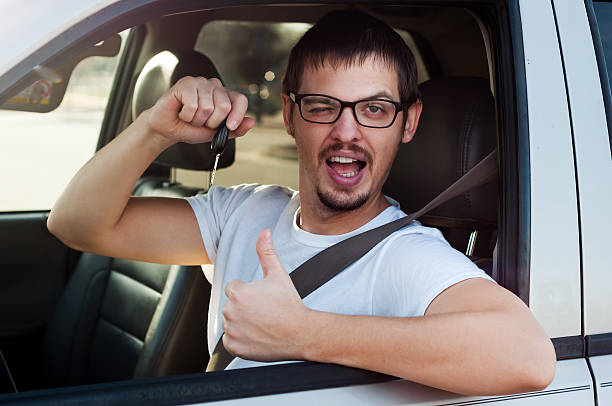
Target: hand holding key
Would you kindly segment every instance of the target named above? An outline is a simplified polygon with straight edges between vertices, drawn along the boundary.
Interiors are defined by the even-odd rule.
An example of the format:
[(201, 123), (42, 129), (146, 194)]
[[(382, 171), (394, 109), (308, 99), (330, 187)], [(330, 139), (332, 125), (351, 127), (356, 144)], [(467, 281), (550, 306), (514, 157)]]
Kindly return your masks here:
[(245, 116), (249, 100), (243, 94), (226, 89), (217, 78), (210, 79), (189, 77), (184, 77), (165, 93), (147, 113), (149, 126), (153, 133), (160, 135), (169, 146), (177, 142), (195, 143), (210, 142), (217, 131), (222, 122), (226, 122), (230, 137), (238, 137), (243, 135), (254, 126), (254, 119)]

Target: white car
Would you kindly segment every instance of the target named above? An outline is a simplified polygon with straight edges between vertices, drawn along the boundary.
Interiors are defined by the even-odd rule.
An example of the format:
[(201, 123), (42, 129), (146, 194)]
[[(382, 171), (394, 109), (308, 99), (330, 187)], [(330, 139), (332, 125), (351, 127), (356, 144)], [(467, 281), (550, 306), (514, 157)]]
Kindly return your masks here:
[[(588, 0), (340, 1), (176, 0), (59, 0), (52, 2), (15, 2), (0, 0), (0, 271), (0, 404), (193, 404), (222, 401), (237, 404), (340, 404), (465, 405), (488, 404), (531, 405), (612, 405), (612, 38), (612, 3)], [(499, 181), (459, 197), (420, 219), (425, 224), (439, 227), (453, 246), (465, 252), (502, 285), (523, 299), (552, 339), (558, 358), (555, 380), (543, 391), (503, 396), (462, 396), (381, 374), (339, 366), (306, 362), (204, 373), (209, 351), (216, 343), (207, 342), (205, 327), (210, 286), (199, 268), (153, 264), (102, 257), (69, 249), (48, 233), (45, 222), (54, 201), (77, 169), (154, 101), (178, 76), (218, 74), (227, 86), (247, 94), (257, 125), (252, 134), (230, 144), (222, 156), (215, 184), (275, 183), (297, 188), (297, 162), (292, 138), (285, 134), (279, 114), (280, 83), (289, 48), (310, 25), (329, 10), (349, 7), (361, 8), (395, 27), (415, 54), (424, 104), (423, 120), (413, 143), (402, 148), (384, 191), (409, 211), (419, 208), (493, 149), (499, 162)], [(180, 146), (161, 155), (137, 184), (135, 195), (183, 196), (207, 190), (213, 157), (208, 146)]]

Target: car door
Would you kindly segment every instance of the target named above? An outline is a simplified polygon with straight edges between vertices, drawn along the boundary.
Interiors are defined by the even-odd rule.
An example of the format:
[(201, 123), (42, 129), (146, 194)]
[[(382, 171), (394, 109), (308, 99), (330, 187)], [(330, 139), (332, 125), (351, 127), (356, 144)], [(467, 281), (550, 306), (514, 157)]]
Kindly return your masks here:
[[(555, 380), (545, 391), (505, 396), (466, 397), (383, 375), (339, 366), (302, 363), (175, 377), (116, 383), (80, 388), (66, 388), (56, 391), (25, 393), (8, 398), (2, 401), (107, 402), (117, 404), (147, 403), (180, 404), (226, 400), (237, 404), (248, 403), (305, 404), (324, 400), (330, 403), (385, 404), (389, 403), (430, 405), (445, 404), (594, 404), (594, 392), (588, 365), (580, 346), (584, 342), (582, 327), (579, 220), (571, 123), (555, 11), (551, 3), (529, 1), (458, 2), (452, 6), (466, 7), (472, 12), (479, 5), (487, 12), (478, 15), (483, 30), (489, 33), (489, 47), (498, 105), (502, 174), (507, 178), (502, 187), (502, 221), (506, 223), (500, 232), (498, 260), (502, 284), (524, 299), (555, 342), (559, 358)], [(96, 8), (69, 27), (60, 38), (32, 56), (32, 67), (44, 61), (45, 55), (60, 51), (98, 28), (115, 32), (128, 26), (142, 23), (147, 18), (187, 11), (195, 7), (188, 2), (172, 5), (167, 2), (117, 2), (100, 13)], [(245, 5), (240, 1), (222, 2), (209, 1), (208, 7)], [(2, 80), (20, 77), (20, 73), (13, 69)], [(5, 81), (0, 87), (0, 93), (9, 87)], [(449, 6), (449, 1), (439, 2), (440, 7)]]
[[(430, 405), (519, 404), (523, 405), (550, 404), (584, 405), (595, 404), (595, 390), (591, 375), (591, 366), (585, 356), (585, 333), (583, 329), (582, 311), (581, 270), (585, 259), (580, 255), (585, 243), (581, 239), (581, 227), (575, 165), (576, 120), (572, 121), (574, 103), (569, 104), (570, 78), (566, 77), (567, 61), (564, 67), (566, 37), (561, 32), (571, 22), (575, 35), (576, 25), (588, 31), (584, 6), (578, 1), (556, 1), (552, 3), (528, 1), (509, 2), (514, 49), (518, 114), (518, 136), (527, 135), (523, 140), (526, 144), (518, 147), (519, 159), (518, 170), (527, 172), (527, 191), (519, 192), (519, 205), (525, 204), (528, 213), (520, 213), (519, 228), (523, 234), (517, 237), (528, 245), (526, 269), (514, 269), (519, 275), (506, 275), (508, 280), (523, 277), (523, 289), (517, 281), (517, 292), (526, 301), (555, 344), (558, 359), (555, 379), (545, 391), (495, 397), (465, 397), (428, 388), (406, 381), (394, 381), (354, 387), (266, 397), (266, 404), (313, 402), (320, 398), (331, 399), (335, 403), (348, 402), (360, 404), (388, 403)], [(611, 368), (601, 360), (597, 364), (603, 379), (609, 384)], [(260, 404), (265, 400), (256, 398), (234, 401), (233, 404)], [(609, 145), (604, 145), (603, 153), (608, 161)], [(586, 77), (599, 79), (596, 73)], [(609, 303), (609, 295), (603, 302)]]
[(611, 144), (612, 112), (610, 108), (610, 73), (612, 50), (612, 3), (599, 1), (571, 4), (561, 1), (562, 6), (558, 14), (559, 24), (573, 121), (574, 143), (576, 162), (576, 176), (579, 198), (582, 269), (584, 280), (584, 321), (585, 349), (595, 381), (598, 405), (612, 405), (612, 321), (610, 285), (611, 254), (612, 238), (608, 231), (612, 225), (612, 185), (610, 181), (612, 174)]
[[(0, 168), (3, 174), (1, 185), (3, 192), (0, 198), (0, 265), (2, 280), (0, 287), (0, 347), (16, 382), (24, 383), (18, 389), (23, 390), (36, 384), (42, 338), (46, 323), (64, 287), (79, 254), (66, 246), (48, 232), (46, 223), (49, 211), (70, 178), (95, 152), (108, 96), (117, 64), (120, 38), (115, 35), (112, 56), (87, 56), (93, 53), (88, 51), (71, 72), (69, 85), (60, 100), (54, 100), (52, 86), (63, 87), (61, 80), (68, 81), (66, 77), (58, 77), (55, 84), (50, 77), (41, 77), (3, 103), (0, 110), (1, 131)], [(105, 47), (100, 43), (97, 50), (90, 48), (95, 53)]]

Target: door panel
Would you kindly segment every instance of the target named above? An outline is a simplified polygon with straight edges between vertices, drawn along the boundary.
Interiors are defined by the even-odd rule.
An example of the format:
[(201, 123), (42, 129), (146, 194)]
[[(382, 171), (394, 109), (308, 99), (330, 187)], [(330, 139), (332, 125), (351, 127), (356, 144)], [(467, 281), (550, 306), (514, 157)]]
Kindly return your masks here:
[(46, 225), (47, 213), (26, 213), (22, 214), (0, 214), (0, 269), (2, 280), (0, 287), (0, 337), (5, 337), (29, 334), (43, 327), (67, 279), (67, 262), (69, 249), (47, 231)]
[(47, 215), (46, 211), (36, 213), (8, 213), (0, 214), (0, 276), (3, 280), (0, 284), (0, 347), (19, 390), (27, 390), (37, 385), (38, 373), (44, 328), (67, 279), (68, 270), (74, 253), (47, 231), (46, 223)]
[(591, 357), (590, 361), (594, 376), (595, 376), (598, 399), (598, 406), (612, 406), (612, 355), (605, 355), (603, 356)]
[(219, 402), (220, 404), (243, 405), (310, 405), (320, 403), (322, 398), (328, 404), (374, 405), (378, 404), (409, 405), (473, 405), (486, 404), (519, 406), (538, 405), (545, 405), (572, 406), (579, 405), (583, 406), (594, 405), (593, 389), (587, 365), (584, 359), (559, 361), (555, 378), (549, 387), (543, 391), (513, 395), (501, 396), (468, 397), (435, 389), (408, 381), (402, 380), (371, 384), (284, 394), (260, 397), (238, 399)]
[(584, 335), (591, 335), (612, 332), (612, 314), (609, 310), (610, 306), (610, 263), (612, 263), (612, 237), (609, 231), (612, 226), (612, 188), (610, 180), (612, 175), (612, 164), (605, 109), (602, 94), (602, 89), (592, 37), (584, 2), (564, 0), (555, 0), (554, 4), (558, 23), (567, 83), (568, 96), (570, 101), (576, 162), (576, 175), (578, 188), (584, 293)]
[(524, 0), (519, 2), (524, 47), (529, 127), (530, 159), (531, 214), (529, 307), (550, 337), (581, 336), (581, 305), (579, 236), (577, 202), (572, 137), (563, 69), (553, 8), (550, 2)]

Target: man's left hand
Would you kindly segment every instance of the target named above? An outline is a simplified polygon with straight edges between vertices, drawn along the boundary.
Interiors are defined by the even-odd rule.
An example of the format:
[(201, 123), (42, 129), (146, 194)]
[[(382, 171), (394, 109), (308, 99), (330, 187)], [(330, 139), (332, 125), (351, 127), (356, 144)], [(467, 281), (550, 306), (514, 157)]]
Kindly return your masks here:
[(228, 299), (222, 310), (224, 335), (223, 344), (228, 351), (240, 358), (261, 361), (294, 360), (303, 359), (303, 351), (306, 341), (307, 329), (305, 329), (310, 311), (303, 303), (290, 278), (277, 256), (272, 243), (270, 229), (264, 229), (259, 235), (256, 247), (263, 273), (263, 280), (249, 283), (234, 279), (226, 284), (225, 291)]

